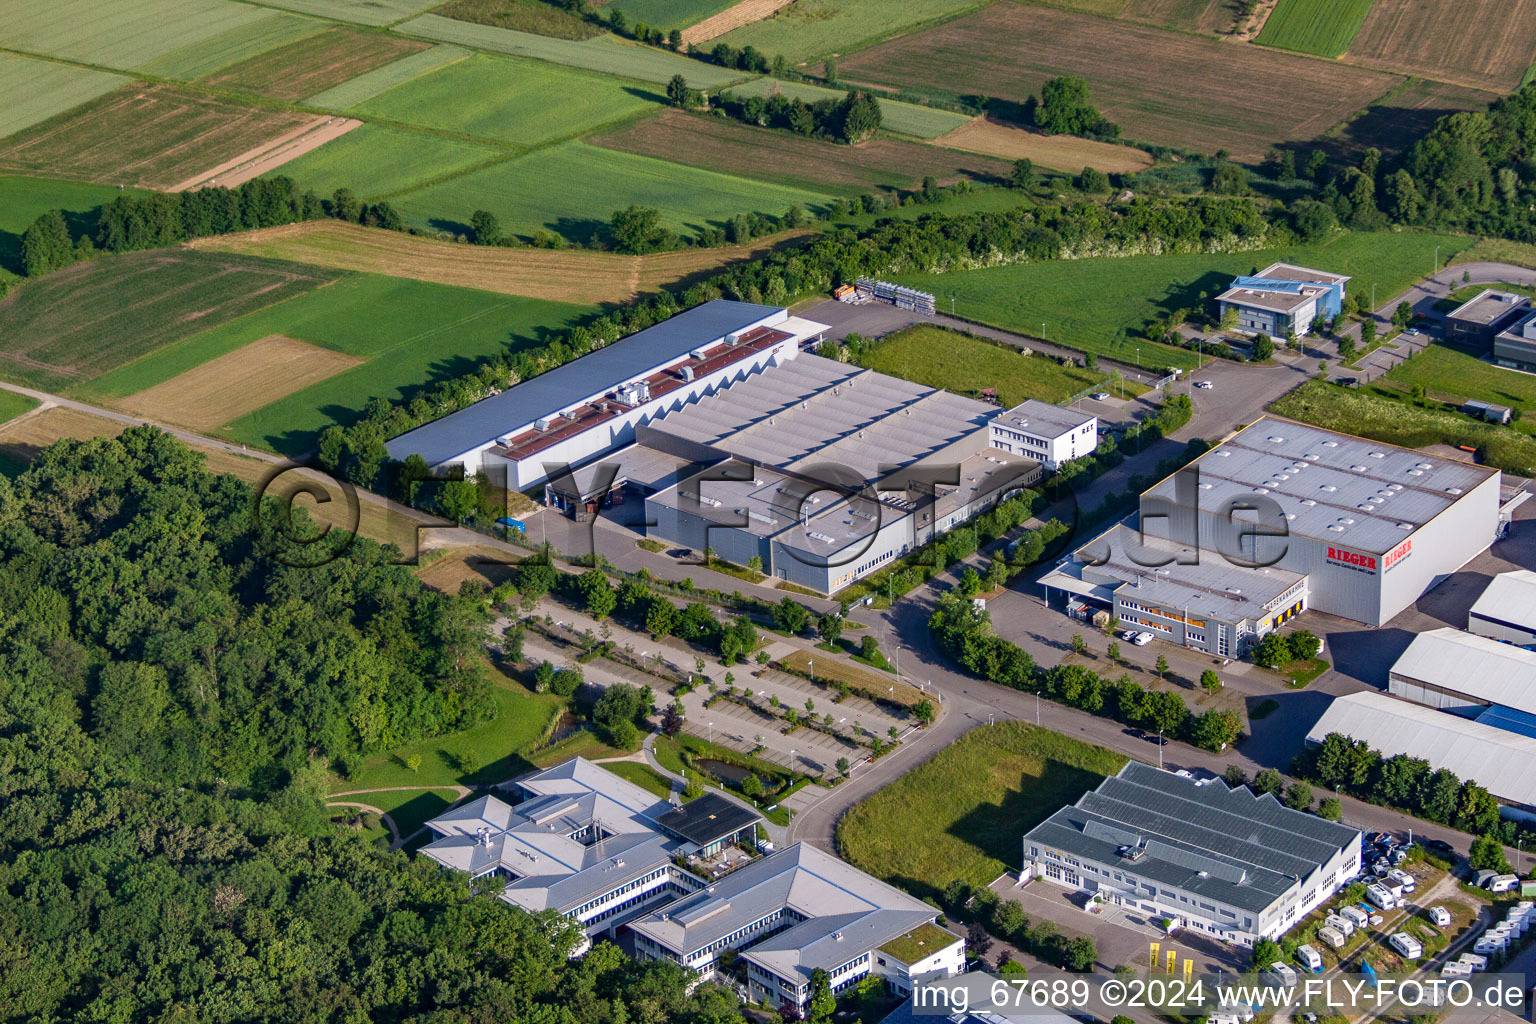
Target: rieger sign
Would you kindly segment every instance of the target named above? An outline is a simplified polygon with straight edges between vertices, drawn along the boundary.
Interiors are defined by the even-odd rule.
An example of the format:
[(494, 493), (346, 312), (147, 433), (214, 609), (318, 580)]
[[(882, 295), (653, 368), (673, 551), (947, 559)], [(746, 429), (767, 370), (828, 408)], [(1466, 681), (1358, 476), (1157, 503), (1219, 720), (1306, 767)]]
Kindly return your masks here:
[(1377, 560), (1375, 556), (1355, 552), (1340, 548), (1329, 546), (1327, 550), (1327, 558), (1330, 563), (1344, 566), (1353, 570), (1372, 575), (1376, 574)]
[(1383, 557), (1383, 570), (1388, 571), (1412, 554), (1412, 539), (1403, 542)]

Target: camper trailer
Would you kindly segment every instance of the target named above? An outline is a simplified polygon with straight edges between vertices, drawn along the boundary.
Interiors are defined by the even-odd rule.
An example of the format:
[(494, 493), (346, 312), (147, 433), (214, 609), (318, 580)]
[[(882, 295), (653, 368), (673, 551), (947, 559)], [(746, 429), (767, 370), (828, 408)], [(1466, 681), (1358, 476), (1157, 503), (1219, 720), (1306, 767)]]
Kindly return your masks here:
[(1318, 951), (1309, 944), (1303, 944), (1297, 948), (1295, 955), (1299, 963), (1313, 973), (1320, 973), (1323, 968), (1323, 961)]
[(1449, 911), (1443, 906), (1436, 906), (1431, 908), (1428, 913), (1433, 923), (1438, 927), (1444, 928), (1451, 924), (1452, 917)]
[(1324, 923), (1338, 931), (1346, 938), (1352, 935), (1355, 929), (1355, 924), (1351, 921), (1343, 916), (1338, 914), (1330, 914), (1325, 919)]
[(1394, 895), (1385, 887), (1381, 883), (1368, 886), (1367, 891), (1367, 897), (1371, 902), (1385, 911), (1396, 909), (1397, 901)]
[(1396, 932), (1389, 938), (1389, 944), (1406, 959), (1419, 959), (1423, 953), (1422, 946), (1418, 939), (1404, 932)]
[(1326, 925), (1318, 929), (1317, 934), (1318, 938), (1328, 944), (1331, 948), (1338, 949), (1344, 945), (1345, 939), (1344, 934), (1337, 929)]
[(1369, 924), (1370, 916), (1366, 911), (1354, 906), (1345, 906), (1339, 910), (1338, 915), (1351, 922), (1357, 928), (1364, 928)]

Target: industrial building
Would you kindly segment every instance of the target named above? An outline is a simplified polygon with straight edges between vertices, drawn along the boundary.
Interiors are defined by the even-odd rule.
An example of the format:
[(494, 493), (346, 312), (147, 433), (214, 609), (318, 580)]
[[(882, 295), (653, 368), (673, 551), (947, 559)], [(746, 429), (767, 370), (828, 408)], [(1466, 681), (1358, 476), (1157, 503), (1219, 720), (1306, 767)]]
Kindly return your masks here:
[(993, 418), (990, 428), (991, 447), (1039, 460), (1047, 469), (1055, 470), (1065, 463), (1077, 458), (1093, 454), (1098, 444), (1098, 421), (1097, 416), (1031, 399)]
[(1492, 346), (1493, 361), (1500, 366), (1528, 372), (1536, 372), (1536, 313), (1527, 309), (1505, 328), (1494, 336)]
[(1254, 275), (1237, 277), (1227, 290), (1217, 296), (1219, 314), (1224, 321), (1230, 311), (1236, 311), (1237, 329), (1254, 334), (1263, 333), (1280, 339), (1293, 330), (1298, 336), (1308, 334), (1316, 317), (1332, 317), (1341, 311), (1345, 285), (1350, 277), (1284, 263), (1275, 263)]
[(1444, 320), (1444, 338), (1449, 341), (1459, 341), (1484, 348), (1491, 344), (1496, 336), (1520, 318), (1521, 314), (1528, 311), (1529, 302), (1524, 296), (1492, 289), (1485, 289), (1476, 296), (1447, 313)]
[(1536, 572), (1520, 569), (1496, 575), (1469, 610), (1467, 630), (1471, 633), (1527, 648), (1536, 646)]
[(1426, 760), (1433, 769), (1447, 769), (1464, 780), (1475, 780), (1502, 804), (1527, 818), (1536, 813), (1536, 736), (1525, 735), (1375, 692), (1361, 692), (1335, 698), (1305, 738), (1309, 744), (1321, 744), (1331, 732), (1364, 742), (1387, 758), (1401, 754)]
[(1024, 836), (1021, 881), (1039, 877), (1117, 906), (1124, 906), (1228, 942), (1249, 946), (1262, 937), (1275, 939), (1360, 872), (1361, 834), (1358, 830), (1283, 806), (1272, 794), (1257, 796), (1246, 787), (1229, 788), (1221, 779), (1199, 779), (1132, 761), (1074, 804), (1059, 810)]
[[(1215, 551), (1235, 566), (1258, 564), (1306, 578), (1306, 606), (1374, 626), (1383, 624), (1490, 545), (1500, 527), (1501, 475), (1497, 470), (1265, 416), (1144, 493), (1141, 500), (1142, 531), (1204, 552)], [(1263, 593), (1266, 577), (1255, 568), (1246, 577)], [(1278, 513), (1267, 521), (1261, 498), (1273, 503)]]
[(749, 999), (776, 1007), (789, 1006), (802, 1011), (810, 1004), (812, 971), (826, 970), (834, 994), (870, 975), (882, 978), (899, 994), (909, 993), (913, 976), (957, 974), (964, 970), (964, 939), (935, 924), (936, 909), (808, 844), (798, 843), (742, 867), (704, 889), (630, 923), (638, 958), (668, 960), (694, 970), (706, 981), (715, 974), (722, 951), (733, 950), (746, 965)]
[(708, 883), (677, 864), (678, 858), (715, 850), (728, 841), (754, 845), (759, 816), (727, 800), (714, 819), (700, 820), (710, 807), (679, 809), (599, 766), (578, 757), (520, 780), (512, 788), (512, 803), (487, 794), (453, 808), (426, 824), (435, 839), (420, 852), (443, 866), (477, 877), (492, 876), (506, 881), (500, 899), (531, 912), (554, 910), (580, 924), (590, 939), (613, 931), (620, 925), (655, 906), (701, 889)]
[(715, 299), (535, 377), (455, 413), (402, 434), (387, 443), (388, 454), (397, 461), (419, 453), (434, 471), (460, 465), (467, 473), (505, 471), (507, 488), (519, 491), (540, 484), (551, 475), (548, 465), (577, 465), (633, 441), (636, 427), (793, 355), (803, 343), (820, 340), (827, 327), (792, 316), (784, 308)]
[(1442, 628), (1418, 634), (1390, 669), (1388, 689), (1393, 695), (1465, 718), (1474, 719), (1482, 725), (1536, 738), (1536, 653), (1506, 642), (1450, 628)]

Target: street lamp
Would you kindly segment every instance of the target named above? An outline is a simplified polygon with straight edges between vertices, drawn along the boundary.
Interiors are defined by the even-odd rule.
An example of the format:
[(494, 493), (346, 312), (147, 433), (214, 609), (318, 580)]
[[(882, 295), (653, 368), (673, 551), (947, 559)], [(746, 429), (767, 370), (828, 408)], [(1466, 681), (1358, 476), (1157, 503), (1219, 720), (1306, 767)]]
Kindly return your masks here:
[(1035, 693), (1036, 699), (1037, 726), (1038, 728), (1041, 724), (1040, 693)]
[(1160, 729), (1158, 734), (1159, 754), (1159, 769), (1163, 770), (1163, 734), (1164, 730)]

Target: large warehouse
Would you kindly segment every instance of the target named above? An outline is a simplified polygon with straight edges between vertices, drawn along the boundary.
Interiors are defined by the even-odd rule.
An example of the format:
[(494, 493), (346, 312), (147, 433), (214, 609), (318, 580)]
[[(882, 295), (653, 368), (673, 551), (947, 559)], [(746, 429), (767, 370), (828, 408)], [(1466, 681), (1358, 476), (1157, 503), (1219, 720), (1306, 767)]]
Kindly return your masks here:
[(1467, 630), (1472, 633), (1528, 648), (1536, 646), (1536, 572), (1522, 569), (1497, 574), (1469, 610)]
[(1359, 692), (1336, 698), (1305, 738), (1309, 744), (1321, 744), (1331, 732), (1364, 742), (1387, 758), (1401, 754), (1426, 760), (1433, 769), (1447, 769), (1464, 780), (1475, 780), (1501, 803), (1529, 815), (1536, 811), (1536, 739), (1376, 692)]
[[(1265, 416), (1144, 493), (1140, 505), (1144, 532), (1306, 577), (1307, 606), (1371, 625), (1382, 625), (1490, 545), (1499, 525), (1500, 471), (1275, 418)], [(1250, 510), (1263, 497), (1275, 503), (1284, 519), (1285, 537), (1252, 537), (1259, 514)]]
[(1229, 788), (1221, 779), (1200, 780), (1131, 761), (1115, 776), (1036, 826), (1023, 838), (1023, 879), (1040, 877), (1111, 903), (1166, 918), (1224, 941), (1250, 946), (1259, 938), (1276, 938), (1360, 872), (1361, 833), (1356, 829), (1284, 807), (1273, 795), (1256, 796), (1246, 787)]

